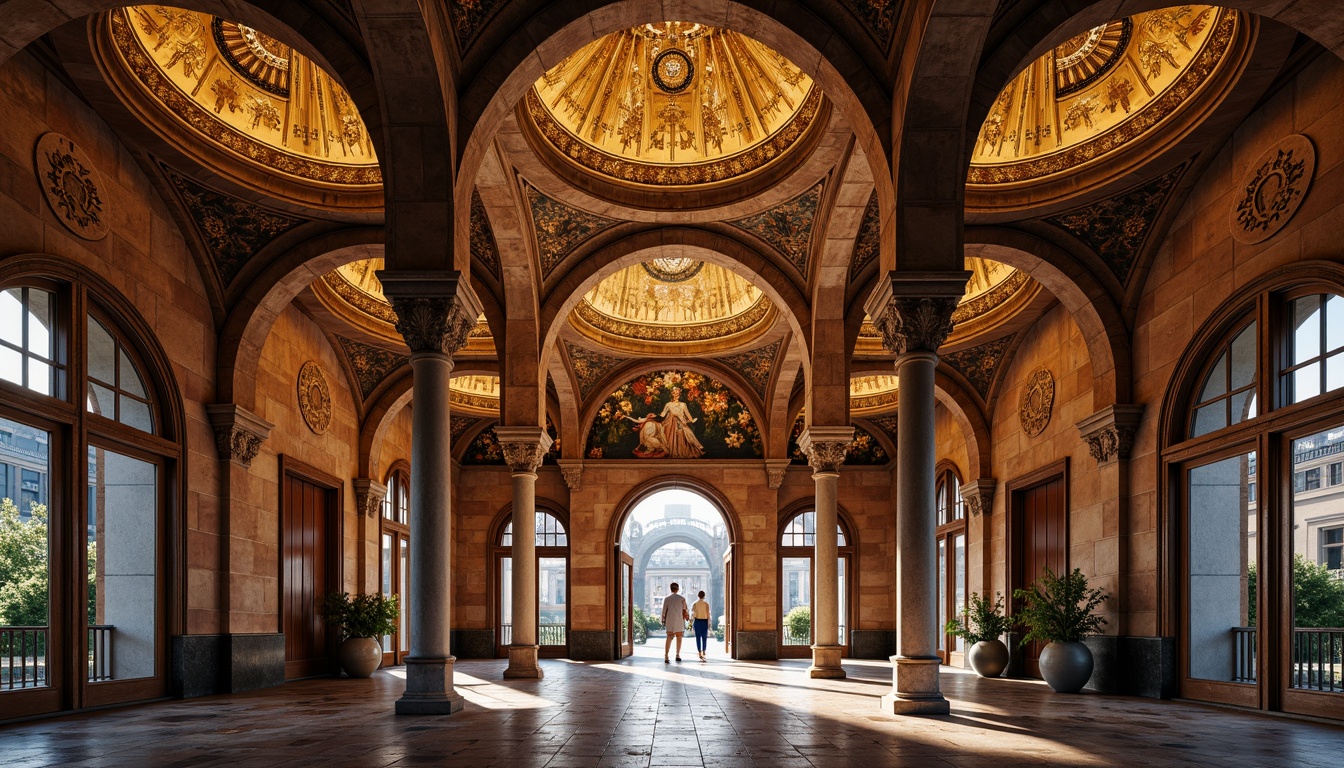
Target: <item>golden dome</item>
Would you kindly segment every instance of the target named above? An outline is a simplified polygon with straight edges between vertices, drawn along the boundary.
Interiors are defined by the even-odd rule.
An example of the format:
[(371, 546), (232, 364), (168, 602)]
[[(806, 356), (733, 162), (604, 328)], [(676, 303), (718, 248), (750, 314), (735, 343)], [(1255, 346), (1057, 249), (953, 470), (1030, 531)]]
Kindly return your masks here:
[[(372, 334), (397, 343), (403, 340), (394, 327), (398, 317), (384, 294), (376, 273), (384, 268), (384, 259), (376, 258), (348, 263), (325, 274), (311, 285), (314, 294), (324, 307), (353, 325)], [(494, 353), (494, 345), (485, 316), (481, 315), (469, 336), (467, 345), (463, 351), (467, 353)]]
[[(161, 6), (133, 6), (110, 12), (99, 20), (101, 31), (96, 37), (105, 74), (128, 105), (181, 151), (208, 166), (230, 171), (230, 163), (215, 162), (220, 157), (203, 154), (203, 144), (256, 171), (326, 187), (379, 189), (381, 178), (372, 142), (349, 94), (330, 74), (277, 39), (251, 27), (192, 11)], [(277, 191), (242, 172), (240, 180), (269, 192)]]
[(855, 376), (850, 379), (850, 408), (852, 413), (871, 413), (888, 409), (896, 404), (898, 385), (898, 377), (892, 374)]
[[(1007, 185), (1028, 182), (1094, 165), (1122, 150), (1141, 135), (1147, 137), (1145, 155), (1150, 155), (1152, 147), (1192, 129), (1197, 119), (1220, 100), (1228, 76), (1234, 77), (1238, 56), (1229, 56), (1244, 24), (1238, 12), (1205, 5), (1187, 5), (1143, 13), (1099, 26), (1071, 38), (1031, 64), (1001, 91), (979, 132), (968, 177), (973, 207), (995, 206), (974, 196), (976, 185)], [(1173, 132), (1160, 138), (1152, 135), (1154, 131)]]
[(627, 267), (607, 277), (585, 294), (570, 315), (570, 324), (587, 338), (628, 351), (668, 351), (692, 345), (698, 351), (709, 351), (740, 345), (759, 336), (770, 327), (777, 313), (769, 299), (747, 279), (715, 264), (682, 257), (657, 259)]
[(500, 380), (498, 376), (485, 374), (467, 374), (452, 376), (449, 387), (450, 405), (454, 412), (463, 412), (475, 415), (498, 416), (500, 401)]
[(567, 161), (619, 181), (662, 186), (715, 183), (752, 173), (784, 155), (808, 130), (824, 107), (820, 91), (807, 76), (783, 55), (744, 35), (711, 26), (675, 21), (637, 27), (610, 34), (578, 50), (548, 72), (529, 90), (523, 111), (537, 133)]

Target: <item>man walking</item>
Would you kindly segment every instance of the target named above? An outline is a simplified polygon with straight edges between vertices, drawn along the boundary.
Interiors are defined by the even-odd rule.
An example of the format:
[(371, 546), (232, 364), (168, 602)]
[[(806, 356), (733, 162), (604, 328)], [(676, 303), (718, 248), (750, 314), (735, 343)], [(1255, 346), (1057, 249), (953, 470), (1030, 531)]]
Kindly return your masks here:
[(681, 662), (680, 652), (686, 627), (686, 623), (690, 617), (685, 598), (678, 594), (679, 590), (679, 584), (674, 582), (669, 585), (671, 593), (664, 599), (661, 615), (661, 620), (666, 630), (664, 662), (669, 663), (669, 653), (674, 635), (676, 639), (676, 661)]

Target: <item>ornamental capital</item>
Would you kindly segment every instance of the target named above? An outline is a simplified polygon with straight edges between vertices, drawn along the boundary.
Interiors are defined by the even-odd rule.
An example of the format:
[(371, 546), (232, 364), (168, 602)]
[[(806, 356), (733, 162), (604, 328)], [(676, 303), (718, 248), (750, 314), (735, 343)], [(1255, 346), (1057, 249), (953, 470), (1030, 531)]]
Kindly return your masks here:
[(505, 462), (514, 473), (535, 473), (542, 463), (545, 455), (553, 442), (544, 428), (528, 426), (495, 426), (495, 435), (501, 447)]
[(558, 463), (561, 469), (563, 478), (567, 486), (572, 491), (580, 490), (583, 471), (583, 461), (575, 459), (559, 459)]
[(371, 519), (378, 517), (381, 506), (387, 494), (387, 487), (381, 483), (368, 478), (354, 478), (353, 485), (357, 512)]
[(1092, 456), (1100, 467), (1118, 460), (1127, 462), (1131, 453), (1134, 439), (1144, 408), (1142, 404), (1119, 404), (1109, 406), (1081, 421), (1076, 425)]
[(377, 274), (386, 296), (398, 316), (395, 326), (413, 353), (436, 353), (450, 356), (463, 347), (481, 312), (481, 302), (458, 271), (406, 271), (380, 270)]
[(765, 461), (765, 466), (768, 487), (772, 490), (778, 490), (783, 484), (789, 467), (792, 462), (788, 459), (769, 459)]
[(231, 403), (206, 405), (207, 415), (213, 430), (220, 459), (229, 461), (243, 468), (249, 468), (274, 425), (264, 420), (247, 410)]
[(992, 508), (997, 482), (994, 478), (981, 478), (961, 485), (960, 495), (970, 517), (978, 517), (992, 514)]
[(853, 426), (835, 427), (809, 426), (804, 429), (798, 440), (799, 448), (807, 457), (814, 474), (838, 472), (845, 459), (846, 454), (853, 439)]
[(883, 347), (899, 356), (912, 352), (936, 352), (953, 330), (952, 316), (964, 293), (969, 272), (905, 273), (893, 272), (880, 282), (865, 304), (866, 310), (882, 337)]

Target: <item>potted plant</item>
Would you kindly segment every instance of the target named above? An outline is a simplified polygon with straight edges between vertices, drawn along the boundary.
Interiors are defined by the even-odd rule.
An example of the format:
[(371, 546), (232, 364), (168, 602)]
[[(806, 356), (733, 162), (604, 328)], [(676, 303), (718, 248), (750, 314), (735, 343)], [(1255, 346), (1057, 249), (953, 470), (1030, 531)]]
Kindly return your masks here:
[(1087, 578), (1077, 567), (1069, 574), (1058, 576), (1047, 566), (1039, 578), (1027, 589), (1014, 590), (1014, 598), (1025, 601), (1016, 618), (1029, 630), (1022, 640), (1022, 645), (1034, 641), (1047, 642), (1038, 661), (1043, 679), (1057, 692), (1076, 693), (1089, 681), (1093, 670), (1093, 659), (1090, 649), (1081, 642), (1084, 637), (1099, 632), (1107, 621), (1093, 611), (1110, 597), (1100, 589), (1089, 588)]
[(967, 656), (971, 666), (980, 676), (990, 678), (999, 677), (1007, 667), (1010, 659), (1008, 648), (999, 638), (1010, 629), (1012, 622), (1003, 615), (1003, 593), (996, 593), (996, 601), (992, 604), (977, 593), (972, 593), (968, 605), (956, 619), (949, 620), (945, 628), (945, 632), (964, 639), (969, 645)]
[(360, 594), (352, 597), (348, 592), (327, 594), (322, 613), (328, 624), (341, 632), (342, 642), (338, 650), (338, 656), (341, 666), (350, 677), (368, 678), (381, 665), (383, 652), (379, 639), (395, 631), (399, 612), (397, 596), (385, 597), (380, 594)]

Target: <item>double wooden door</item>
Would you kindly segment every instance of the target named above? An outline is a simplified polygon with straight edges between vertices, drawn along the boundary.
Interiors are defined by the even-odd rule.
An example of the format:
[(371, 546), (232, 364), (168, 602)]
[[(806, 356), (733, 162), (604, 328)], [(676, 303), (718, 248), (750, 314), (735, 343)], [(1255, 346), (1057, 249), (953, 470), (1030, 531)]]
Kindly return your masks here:
[(334, 671), (334, 646), (340, 639), (335, 631), (328, 632), (320, 611), (322, 603), (328, 593), (342, 591), (340, 575), (339, 486), (309, 469), (296, 467), (293, 462), (285, 462), (281, 503), (282, 589), (281, 629), (284, 634), (286, 651), (285, 674), (287, 680), (326, 674)]
[[(1039, 578), (1046, 566), (1059, 576), (1067, 571), (1068, 532), (1067, 463), (1061, 462), (1013, 482), (1008, 485), (1010, 496), (1009, 547), (1011, 560), (1009, 585), (1011, 590), (1026, 588)], [(1034, 677), (1040, 677), (1039, 658), (1044, 643), (1034, 642), (1024, 647), (1023, 672)], [(1014, 600), (1014, 610), (1019, 606)]]

